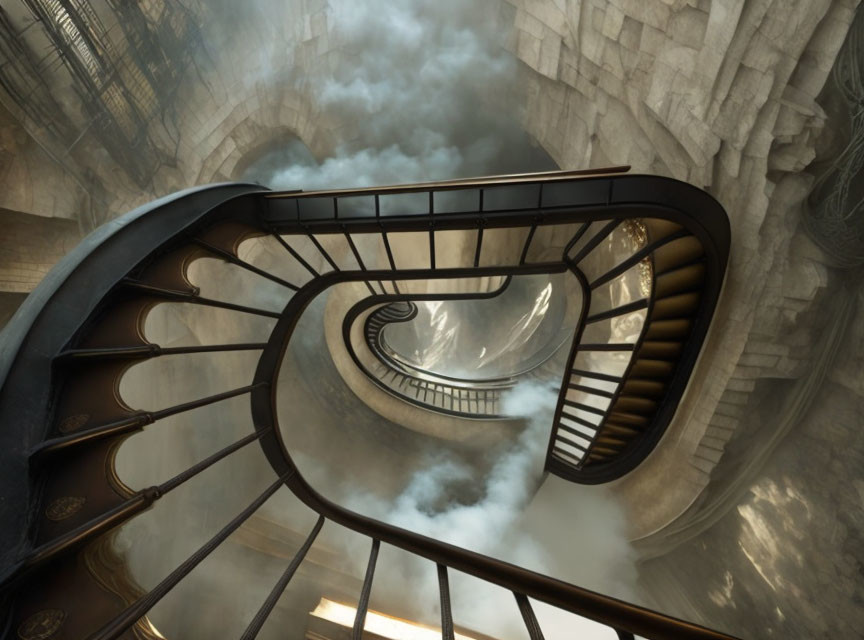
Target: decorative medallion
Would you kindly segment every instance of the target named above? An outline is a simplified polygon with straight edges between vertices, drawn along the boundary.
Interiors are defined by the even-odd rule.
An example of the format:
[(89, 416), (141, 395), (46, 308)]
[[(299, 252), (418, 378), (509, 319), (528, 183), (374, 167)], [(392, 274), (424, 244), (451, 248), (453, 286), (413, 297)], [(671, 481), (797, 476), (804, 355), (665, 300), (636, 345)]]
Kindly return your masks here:
[(54, 521), (59, 521), (67, 519), (79, 511), (86, 501), (85, 497), (78, 497), (71, 496), (59, 498), (51, 502), (46, 509), (45, 514), (48, 519)]
[(68, 417), (62, 420), (59, 425), (60, 432), (65, 433), (76, 431), (85, 425), (90, 418), (90, 414), (77, 414)]
[(54, 635), (61, 627), (66, 617), (66, 613), (58, 609), (47, 609), (38, 612), (32, 615), (22, 622), (17, 631), (18, 637), (22, 640), (46, 640)]

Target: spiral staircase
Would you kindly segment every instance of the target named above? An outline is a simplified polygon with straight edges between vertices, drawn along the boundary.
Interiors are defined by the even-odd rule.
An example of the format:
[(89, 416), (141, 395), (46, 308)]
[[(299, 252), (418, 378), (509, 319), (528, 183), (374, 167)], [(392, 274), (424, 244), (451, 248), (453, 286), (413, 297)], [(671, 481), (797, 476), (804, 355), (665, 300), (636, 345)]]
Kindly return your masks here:
[[(409, 531), (349, 510), (323, 497), (298, 470), (277, 413), (277, 383), (287, 347), (304, 311), (323, 291), (353, 282), (350, 312), (338, 319), (349, 364), (391, 400), (459, 420), (502, 419), (501, 393), (524, 379), (557, 374), (558, 402), (549, 432), (545, 471), (576, 483), (607, 483), (633, 470), (657, 446), (674, 415), (696, 361), (720, 293), (729, 250), (729, 225), (724, 210), (700, 189), (667, 178), (627, 174), (624, 167), (597, 171), (532, 174), (367, 189), (275, 193), (250, 184), (221, 184), (178, 192), (99, 227), (59, 264), (29, 298), (6, 329), (0, 347), (0, 446), (2, 594), (6, 638), (160, 638), (146, 617), (149, 610), (283, 487), (317, 513), (319, 519), (241, 637), (256, 637), (326, 521), (368, 537), (370, 554), (353, 628), (353, 638), (361, 637), (381, 542), (435, 563), (439, 577), (442, 638), (454, 638), (447, 571), (461, 571), (512, 592), (531, 640), (544, 637), (530, 600), (540, 601), (609, 626), (622, 638), (724, 638), (728, 636)], [(558, 273), (580, 297), (573, 335), (537, 367), (500, 378), (466, 380), (423, 371), (399, 359), (383, 338), (390, 323), (410, 322), (422, 300), (477, 300), (501, 295), (512, 278)], [(260, 447), (272, 468), (272, 484), (149, 592), (137, 591), (123, 566), (104, 547), (112, 532), (169, 493), (249, 445)], [(133, 491), (116, 475), (116, 451), (129, 436), (165, 419), (240, 397), (247, 398), (251, 421), (248, 434), (160, 484)], [(134, 364), (175, 355), (231, 351), (256, 353), (255, 375), (239, 388), (214, 388), (204, 397), (159, 408), (133, 408), (121, 397), (120, 381)], [(267, 328), (254, 342), (163, 347), (146, 339), (145, 321), (154, 308), (172, 303), (232, 312), (241, 318), (267, 318)], [(189, 269), (201, 258), (215, 258), (281, 290), (278, 310), (245, 304), (227, 287), (198, 288), (189, 281)], [(244, 254), (245, 242), (264, 239), (284, 252), (279, 271)], [(456, 242), (470, 251), (447, 251)]]

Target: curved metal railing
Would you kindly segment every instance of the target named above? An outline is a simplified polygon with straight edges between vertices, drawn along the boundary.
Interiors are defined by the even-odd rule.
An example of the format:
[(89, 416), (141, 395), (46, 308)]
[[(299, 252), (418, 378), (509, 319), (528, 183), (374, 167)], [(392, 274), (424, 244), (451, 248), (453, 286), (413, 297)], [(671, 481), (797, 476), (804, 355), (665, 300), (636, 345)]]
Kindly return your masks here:
[[(560, 345), (547, 357), (528, 369), (503, 377), (470, 380), (430, 372), (411, 365), (395, 354), (384, 339), (383, 330), (391, 322), (408, 322), (416, 316), (415, 300), (475, 300), (492, 298), (502, 294), (509, 285), (511, 277), (504, 277), (499, 287), (483, 292), (466, 292), (451, 294), (397, 294), (398, 300), (394, 302), (381, 302), (391, 296), (371, 296), (359, 302), (346, 314), (343, 323), (343, 339), (349, 354), (357, 367), (379, 387), (402, 400), (422, 408), (465, 419), (507, 419), (502, 407), (503, 395), (521, 381), (559, 379), (563, 365), (559, 360), (564, 345)], [(364, 316), (363, 325), (363, 339), (374, 359), (364, 362), (354, 347), (351, 335), (352, 326)]]
[[(371, 371), (357, 360), (358, 366), (385, 390), (414, 405), (440, 412), (465, 418), (495, 419), (504, 417), (500, 410), (501, 391), (512, 387), (512, 380), (504, 379), (475, 381), (463, 381), (422, 371), (403, 362), (389, 349), (382, 335), (384, 327), (393, 322), (409, 321), (417, 315), (416, 307), (412, 301), (390, 303), (369, 314), (364, 323), (364, 334), (367, 345), (376, 358)], [(409, 313), (393, 316), (391, 310), (401, 304), (408, 305)], [(356, 358), (350, 339), (346, 346)]]
[[(583, 228), (596, 219), (622, 220), (637, 214), (672, 220), (701, 241), (706, 264), (704, 285), (683, 351), (695, 357), (721, 281), (729, 232), (715, 202), (694, 188), (670, 180), (638, 176), (578, 176), (561, 174), (327, 193), (271, 194), (248, 185), (222, 185), (179, 194), (127, 215), (95, 233), (55, 269), (11, 322), (0, 358), (0, 433), (3, 456), (3, 571), (1, 587), (11, 620), (7, 627), (25, 635), (33, 630), (95, 640), (148, 636), (147, 612), (236, 530), (283, 485), (320, 515), (318, 522), (241, 637), (254, 639), (326, 519), (369, 537), (372, 550), (355, 622), (355, 638), (362, 631), (380, 542), (385, 542), (437, 563), (443, 634), (452, 637), (447, 570), (460, 570), (512, 591), (531, 639), (542, 638), (529, 597), (611, 626), (623, 638), (728, 638), (723, 634), (675, 619), (354, 513), (321, 497), (303, 478), (283, 443), (274, 402), (276, 383), (287, 344), (306, 306), (325, 289), (340, 282), (363, 282), (374, 296), (392, 294), (385, 283), (405, 280), (562, 272), (582, 263), (581, 256), (568, 251), (566, 260), (542, 263), (531, 259), (531, 243), (549, 225), (578, 224)], [(79, 559), (110, 532), (208, 468), (257, 440), (274, 470), (273, 482), (266, 490), (150, 591), (125, 598), (99, 598), (99, 581)], [(114, 475), (114, 455), (125, 437), (162, 419), (240, 396), (249, 396), (255, 430), (160, 484), (131, 493)], [(137, 411), (126, 405), (116, 392), (118, 382), (131, 363), (172, 354), (240, 350), (261, 352), (254, 378), (246, 385), (159, 410)], [(274, 329), (259, 342), (170, 348), (147, 343), (142, 329), (145, 316), (157, 303), (175, 301), (277, 319)], [(199, 257), (216, 257), (285, 288), (287, 302), (281, 313), (202, 295), (186, 276), (189, 265)], [(264, 235), (274, 238), (308, 274), (306, 282), (290, 282), (239, 257), (240, 241)], [(439, 230), (476, 229), (477, 247), (473, 265), (436, 267), (435, 237)], [(496, 228), (526, 228), (526, 242), (502, 264), (480, 265), (484, 235)], [(428, 238), (431, 265), (397, 267), (387, 236), (398, 232), (421, 232)], [(374, 269), (358, 248), (357, 234), (374, 234), (382, 239), (390, 266)], [(437, 193), (477, 194), (479, 201), (463, 209), (439, 213), (433, 208)], [(323, 247), (322, 235), (343, 236), (356, 263), (349, 269)], [(419, 193), (427, 208), (384, 213), (387, 197)], [(665, 393), (673, 407), (676, 378), (689, 374), (687, 359), (678, 363)], [(325, 274), (297, 245), (302, 238), (329, 268)], [(690, 211), (709, 211), (709, 219), (696, 221)]]

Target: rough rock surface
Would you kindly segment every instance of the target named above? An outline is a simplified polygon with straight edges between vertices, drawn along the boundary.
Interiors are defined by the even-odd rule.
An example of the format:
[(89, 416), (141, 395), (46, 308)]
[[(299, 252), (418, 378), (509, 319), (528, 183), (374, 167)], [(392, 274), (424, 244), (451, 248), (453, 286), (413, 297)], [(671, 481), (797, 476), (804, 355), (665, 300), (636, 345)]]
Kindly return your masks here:
[(732, 223), (732, 255), (723, 299), (693, 384), (700, 394), (688, 394), (673, 428), (675, 460), (690, 460), (665, 505), (650, 498), (670, 474), (657, 472), (673, 460), (661, 450), (641, 470), (622, 482), (621, 492), (634, 500), (634, 536), (642, 537), (670, 522), (702, 490), (734, 430), (758, 379), (796, 376), (805, 365), (810, 333), (796, 322), (831, 279), (824, 259), (797, 230), (800, 209), (814, 178), (801, 170), (815, 157), (815, 141), (826, 120), (817, 101), (855, 11), (856, 1), (779, 3), (766, 1), (598, 0), (545, 2), (512, 0), (501, 9), (514, 20), (507, 46), (525, 63), (523, 84), (527, 97), (523, 120), (527, 129), (564, 168), (630, 163), (635, 171), (668, 175), (705, 188), (725, 206)]

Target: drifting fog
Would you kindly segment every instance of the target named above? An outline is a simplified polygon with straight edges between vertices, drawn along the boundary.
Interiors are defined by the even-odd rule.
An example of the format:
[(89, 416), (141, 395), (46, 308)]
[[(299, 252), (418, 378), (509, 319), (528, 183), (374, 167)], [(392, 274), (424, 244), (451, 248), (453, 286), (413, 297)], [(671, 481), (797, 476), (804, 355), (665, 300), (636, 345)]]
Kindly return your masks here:
[[(310, 189), (381, 185), (503, 173), (548, 170), (557, 168), (541, 149), (533, 147), (514, 113), (517, 71), (516, 60), (501, 47), (502, 35), (497, 29), (497, 3), (424, 0), (388, 4), (384, 10), (376, 1), (332, 0), (328, 14), (336, 28), (340, 51), (335, 71), (291, 79), (313, 95), (322, 112), (340, 125), (335, 152), (316, 163), (310, 154), (276, 151), (251, 167), (244, 176), (276, 189)], [(285, 163), (286, 156), (300, 163)]]
[[(626, 598), (634, 596), (635, 560), (624, 535), (625, 520), (606, 491), (585, 489), (553, 477), (542, 478), (543, 463), (557, 396), (556, 387), (524, 382), (508, 392), (503, 402), (505, 415), (520, 419), (524, 426), (516, 438), (500, 453), (479, 483), (470, 487), (477, 495), (476, 501), (464, 503), (451, 499), (460, 492), (454, 485), (477, 482), (476, 468), (444, 458), (416, 471), (404, 491), (389, 504), (354, 496), (345, 501), (348, 506), (398, 526), (561, 579)], [(523, 624), (509, 593), (473, 578), (450, 571), (451, 596), (457, 623), (494, 637), (507, 638), (520, 637)], [(401, 565), (380, 567), (381, 604), (405, 602), (407, 592), (436, 593), (437, 576), (428, 562), (403, 557)], [(602, 626), (537, 602), (533, 603), (546, 637), (613, 638), (617, 636)], [(436, 622), (439, 614), (434, 599), (426, 599), (426, 605), (409, 607), (414, 617)]]
[[(506, 412), (513, 417), (509, 435), (482, 452), (410, 433), (375, 414), (341, 382), (323, 341), (323, 295), (302, 317), (280, 378), (279, 411), (284, 436), (310, 484), (341, 504), (412, 530), (618, 597), (634, 597), (635, 563), (625, 533), (626, 519), (606, 488), (582, 487), (541, 475), (556, 396), (555, 388), (538, 384), (517, 386), (506, 399)], [(502, 48), (492, 3), (419, 0), (383, 7), (375, 2), (330, 1), (328, 17), (338, 35), (340, 51), (334, 71), (301, 78), (291, 71), (292, 56), (267, 53), (256, 64), (257, 82), (312, 84), (323, 113), (342, 125), (333, 155), (317, 159), (298, 141), (270, 153), (250, 166), (246, 176), (278, 189), (359, 186), (555, 168), (543, 152), (532, 147), (512, 109), (516, 64)], [(239, 451), (159, 501), (154, 509), (126, 525), (116, 540), (140, 585), (150, 589), (272, 482), (272, 474), (256, 443)], [(170, 639), (239, 636), (289, 560), (248, 551), (256, 545), (234, 536), (201, 565), (151, 612), (150, 619)], [(116, 457), (119, 475), (134, 489), (159, 482), (250, 432), (247, 398), (242, 397), (165, 420), (132, 437)], [(132, 407), (154, 409), (249, 383), (258, 352), (160, 358), (132, 368), (120, 391)], [(307, 561), (319, 569), (300, 569), (281, 601), (306, 612), (341, 579), (343, 599), (356, 601), (369, 550), (369, 540), (328, 522)], [(439, 620), (435, 566), (384, 544), (373, 587), (371, 608), (433, 624)], [(147, 338), (164, 346), (261, 341), (270, 329), (269, 321), (218, 310), (205, 317), (181, 305), (161, 305), (148, 318)], [(526, 637), (512, 594), (450, 571), (455, 623), (501, 639)], [(201, 260), (197, 284), (219, 282), (214, 298), (243, 293), (242, 303), (280, 310), (288, 294), (231, 266)], [(283, 488), (255, 515), (302, 536), (313, 526), (316, 516)], [(614, 638), (610, 631), (536, 603), (535, 608), (547, 637)], [(226, 24), (211, 24), (209, 41), (223, 43), (228, 61), (237, 37)], [(301, 637), (306, 621), (294, 617), (290, 629), (266, 627), (260, 637)], [(289, 21), (287, 4), (254, 14), (277, 25), (261, 26), (279, 34), (281, 20)], [(267, 544), (284, 546), (287, 559), (299, 545), (296, 537)], [(238, 9), (224, 5), (226, 20)], [(342, 577), (328, 578), (326, 566)]]

